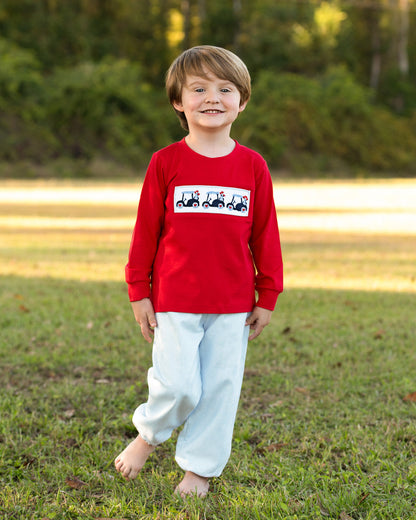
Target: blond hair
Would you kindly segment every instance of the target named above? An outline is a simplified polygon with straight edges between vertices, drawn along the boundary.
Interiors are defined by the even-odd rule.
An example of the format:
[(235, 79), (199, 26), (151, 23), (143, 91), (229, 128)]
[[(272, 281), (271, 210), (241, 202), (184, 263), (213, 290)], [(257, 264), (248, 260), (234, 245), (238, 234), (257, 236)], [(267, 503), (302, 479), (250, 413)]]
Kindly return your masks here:
[[(180, 103), (182, 98), (182, 90), (188, 75), (193, 75), (206, 77), (207, 70), (221, 79), (232, 82), (236, 87), (240, 94), (240, 106), (249, 100), (251, 93), (251, 82), (249, 73), (246, 66), (242, 60), (232, 52), (220, 47), (205, 45), (201, 45), (189, 49), (184, 52), (174, 60), (169, 69), (166, 76), (166, 88), (170, 103)], [(189, 130), (186, 118), (184, 113), (175, 109), (175, 111), (179, 118), (182, 126), (185, 130)]]

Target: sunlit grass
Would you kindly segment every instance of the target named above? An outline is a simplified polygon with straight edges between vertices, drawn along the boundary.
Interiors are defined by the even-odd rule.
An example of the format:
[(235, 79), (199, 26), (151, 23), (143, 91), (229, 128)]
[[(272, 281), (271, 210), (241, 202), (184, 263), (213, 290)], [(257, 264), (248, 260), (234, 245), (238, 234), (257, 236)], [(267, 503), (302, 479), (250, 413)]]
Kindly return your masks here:
[[(346, 182), (283, 183), (276, 187), (279, 221), (284, 252), (286, 287), (298, 287), (369, 290), (416, 291), (416, 181), (393, 181), (356, 183)], [(124, 276), (123, 267), (126, 261), (128, 246), (136, 214), (140, 184), (130, 183), (60, 183), (56, 182), (7, 183), (0, 192), (0, 245), (0, 274), (71, 279), (121, 281)], [(337, 205), (344, 209), (329, 209)]]
[(295, 287), (322, 288), (356, 290), (380, 290), (416, 292), (416, 237), (403, 235), (395, 235), (336, 233), (304, 231), (290, 231), (282, 230), (282, 237), (285, 265), (286, 287)]

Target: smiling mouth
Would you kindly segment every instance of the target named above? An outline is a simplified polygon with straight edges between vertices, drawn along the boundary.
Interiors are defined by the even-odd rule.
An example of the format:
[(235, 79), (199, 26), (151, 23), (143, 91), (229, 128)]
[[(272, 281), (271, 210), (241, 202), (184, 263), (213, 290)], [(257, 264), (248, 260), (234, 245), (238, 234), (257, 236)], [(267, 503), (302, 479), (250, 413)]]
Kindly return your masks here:
[(220, 110), (216, 110), (210, 109), (209, 110), (205, 110), (201, 111), (202, 113), (207, 114), (221, 114), (224, 112)]

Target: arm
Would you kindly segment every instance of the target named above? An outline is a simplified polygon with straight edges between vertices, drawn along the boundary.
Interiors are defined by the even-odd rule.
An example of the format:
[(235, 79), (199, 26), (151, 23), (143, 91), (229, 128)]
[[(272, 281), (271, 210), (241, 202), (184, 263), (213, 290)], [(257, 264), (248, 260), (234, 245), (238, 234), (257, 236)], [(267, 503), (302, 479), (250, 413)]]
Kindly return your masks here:
[(154, 311), (153, 306), (149, 298), (145, 298), (138, 301), (132, 301), (131, 303), (135, 318), (136, 321), (140, 326), (142, 334), (145, 340), (150, 343), (152, 342), (153, 330), (157, 325)]
[(163, 173), (158, 156), (154, 155), (149, 165), (141, 192), (136, 223), (131, 241), (128, 262), (126, 266), (126, 281), (128, 285), (129, 298), (132, 303), (150, 297), (150, 286), (153, 264), (157, 250), (160, 234), (163, 226), (164, 214), (164, 203), (166, 195), (166, 189), (163, 179)]
[(283, 267), (279, 233), (277, 221), (275, 203), (273, 197), (273, 186), (271, 176), (264, 161), (262, 167), (256, 171), (256, 185), (254, 201), (254, 209), (252, 230), (249, 244), (256, 270), (255, 289), (258, 295), (257, 306), (265, 309), (274, 310), (278, 295), (283, 291)]
[(252, 312), (246, 321), (246, 325), (249, 325), (251, 330), (254, 332), (247, 339), (252, 340), (257, 337), (261, 333), (265, 326), (267, 326), (270, 322), (273, 311), (256, 306), (255, 305)]
[(250, 247), (253, 257), (257, 273), (255, 283), (255, 288), (258, 295), (258, 300), (246, 322), (252, 331), (248, 340), (255, 339), (270, 322), (273, 310), (278, 296), (283, 290), (283, 268), (279, 233), (273, 196), (273, 187), (271, 177), (265, 162), (262, 173), (256, 180), (256, 187), (253, 226), (250, 241)]

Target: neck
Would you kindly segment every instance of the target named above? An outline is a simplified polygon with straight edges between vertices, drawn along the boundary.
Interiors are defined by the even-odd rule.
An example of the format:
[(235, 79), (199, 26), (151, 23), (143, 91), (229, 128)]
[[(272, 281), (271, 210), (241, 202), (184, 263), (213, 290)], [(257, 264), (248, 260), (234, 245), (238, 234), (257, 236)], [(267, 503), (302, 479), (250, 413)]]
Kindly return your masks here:
[(235, 146), (235, 141), (229, 136), (229, 129), (225, 132), (195, 132), (191, 130), (185, 140), (187, 144), (191, 149), (200, 154), (212, 158), (225, 156), (232, 152)]

